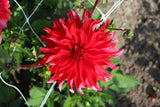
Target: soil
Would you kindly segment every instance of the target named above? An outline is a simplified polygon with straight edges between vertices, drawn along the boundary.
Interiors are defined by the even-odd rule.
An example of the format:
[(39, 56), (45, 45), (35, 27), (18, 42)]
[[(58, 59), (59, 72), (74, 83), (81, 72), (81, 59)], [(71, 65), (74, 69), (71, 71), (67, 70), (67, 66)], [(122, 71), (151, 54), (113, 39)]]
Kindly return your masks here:
[[(120, 43), (120, 48), (123, 48), (124, 50), (123, 54), (119, 57), (121, 65), (121, 69), (123, 70), (124, 74), (132, 76), (137, 78), (142, 84), (133, 88), (130, 92), (126, 94), (116, 95), (116, 107), (160, 107), (160, 93), (157, 93), (155, 102), (151, 102), (151, 96), (153, 92), (153, 88), (152, 87), (160, 88), (160, 0), (124, 0), (124, 2), (109, 16), (109, 20), (110, 19), (114, 18), (114, 21), (118, 29), (119, 28), (131, 28), (134, 32), (134, 34), (133, 38), (129, 40), (127, 39)], [(110, 5), (119, 0), (109, 0), (109, 7)], [(108, 10), (103, 9), (103, 12)], [(118, 35), (122, 35), (119, 32)]]

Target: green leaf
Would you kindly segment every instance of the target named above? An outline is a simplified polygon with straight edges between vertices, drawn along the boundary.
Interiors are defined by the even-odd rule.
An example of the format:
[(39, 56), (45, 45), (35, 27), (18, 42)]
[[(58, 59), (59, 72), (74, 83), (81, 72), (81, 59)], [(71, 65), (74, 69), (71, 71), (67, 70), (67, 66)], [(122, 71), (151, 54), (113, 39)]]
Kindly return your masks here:
[(152, 90), (157, 91), (157, 88), (155, 87), (152, 88), (154, 89)]
[[(109, 26), (110, 29), (115, 29), (116, 27), (116, 25), (114, 24), (112, 24), (110, 25)], [(115, 30), (109, 30), (115, 32), (117, 31)]]
[(123, 76), (123, 73), (121, 69), (116, 69), (118, 70), (112, 70), (111, 73), (112, 75), (117, 74), (122, 74)]
[(110, 58), (112, 59), (108, 59), (115, 64), (119, 63), (119, 60), (116, 58)]
[(58, 94), (56, 97), (55, 95), (54, 101), (58, 101), (60, 98), (60, 96)]
[(32, 98), (35, 98), (45, 96), (47, 92), (45, 89), (37, 87), (34, 86), (30, 91), (29, 94)]
[(34, 46), (33, 49), (32, 53), (36, 58), (37, 56), (37, 54)]
[(20, 64), (21, 62), (22, 64), (22, 53), (16, 53), (15, 51), (14, 56), (16, 60), (16, 63)]
[(93, 96), (95, 97), (91, 97), (92, 101), (92, 102), (89, 106), (93, 105), (94, 103), (94, 106), (101, 106), (105, 107), (105, 104), (106, 100), (104, 103), (101, 97), (99, 96)]
[(124, 93), (128, 93), (131, 89), (132, 88), (120, 88), (114, 84), (108, 88), (111, 89), (116, 92), (120, 94)]
[(109, 24), (110, 25), (112, 25), (114, 20), (114, 18), (112, 18)]
[(47, 92), (45, 89), (39, 87), (35, 87), (35, 85), (29, 92), (29, 94), (31, 98), (28, 99), (28, 103), (32, 106), (35, 106), (40, 105), (44, 98)]
[(126, 76), (121, 74), (113, 74), (113, 78), (112, 81), (113, 79), (113, 84), (114, 84), (121, 88), (131, 88), (137, 85), (142, 84), (135, 78), (130, 76)]
[(78, 99), (77, 103), (78, 107), (84, 107), (84, 106)]
[(44, 98), (45, 97), (38, 97), (36, 98), (30, 98), (29, 97), (28, 102), (30, 106), (37, 106), (41, 104)]
[(102, 3), (104, 4), (108, 2), (108, 0), (103, 0)]
[[(56, 7), (57, 3), (60, 2), (62, 0), (45, 0), (43, 3), (47, 6), (51, 8)], [(61, 3), (59, 3), (59, 4), (60, 4)]]
[(113, 93), (106, 88), (105, 90), (104, 88), (104, 91), (105, 95), (103, 96), (106, 100), (111, 106), (115, 107), (115, 97)]
[(67, 98), (64, 103), (63, 107), (74, 107), (77, 101), (75, 100), (77, 100), (74, 96), (72, 97), (67, 97)]
[(101, 18), (101, 13), (97, 13), (93, 14), (92, 18), (97, 20)]
[(8, 103), (10, 101), (15, 99), (16, 95), (16, 93), (14, 89), (5, 85), (4, 83), (0, 81), (0, 104), (3, 103)]
[(54, 101), (50, 98), (49, 97), (46, 103), (47, 107), (54, 107)]
[(53, 21), (48, 21), (43, 19), (39, 19), (35, 21), (32, 23), (32, 26), (35, 31), (36, 32), (40, 34), (40, 33), (44, 33), (43, 28), (48, 27), (52, 22)]
[(110, 80), (106, 82), (99, 82), (99, 86), (102, 87), (106, 87), (114, 83), (112, 82), (114, 81)]
[(21, 103), (21, 99), (17, 99), (15, 100), (11, 102), (10, 101), (9, 107), (20, 107)]

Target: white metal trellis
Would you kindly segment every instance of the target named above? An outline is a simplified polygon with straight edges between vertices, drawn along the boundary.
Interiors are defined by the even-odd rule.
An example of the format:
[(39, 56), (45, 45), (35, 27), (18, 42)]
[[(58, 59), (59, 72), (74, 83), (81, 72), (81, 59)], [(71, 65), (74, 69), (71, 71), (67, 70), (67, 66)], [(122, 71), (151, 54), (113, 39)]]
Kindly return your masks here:
[[(19, 3), (15, 0), (13, 0), (18, 6), (22, 12), (24, 16), (26, 19), (25, 23), (23, 24), (18, 34), (19, 37), (20, 35), (22, 30), (25, 25), (28, 24), (30, 29), (31, 29), (31, 30), (41, 43), (44, 47), (46, 46), (41, 40), (34, 30), (33, 29), (29, 21), (29, 20), (33, 15), (42, 3), (44, 0), (41, 0), (31, 14), (27, 17), (27, 16)], [(113, 11), (125, 0), (118, 0), (105, 15), (97, 6), (96, 9), (101, 13), (102, 17), (101, 19), (103, 23)], [(16, 89), (20, 94), (26, 103), (27, 106), (30, 107), (30, 106), (27, 101), (26, 99), (21, 92), (16, 86), (12, 85), (9, 84), (4, 81), (1, 75), (3, 72), (0, 72), (0, 78), (2, 82), (8, 86)], [(50, 88), (44, 99), (41, 104), (40, 107), (43, 107), (48, 98), (52, 91), (56, 83), (55, 81)], [(15, 51), (16, 47), (15, 45), (13, 51), (11, 55), (12, 56)], [(93, 6), (95, 4), (93, 3), (89, 0), (88, 0)]]

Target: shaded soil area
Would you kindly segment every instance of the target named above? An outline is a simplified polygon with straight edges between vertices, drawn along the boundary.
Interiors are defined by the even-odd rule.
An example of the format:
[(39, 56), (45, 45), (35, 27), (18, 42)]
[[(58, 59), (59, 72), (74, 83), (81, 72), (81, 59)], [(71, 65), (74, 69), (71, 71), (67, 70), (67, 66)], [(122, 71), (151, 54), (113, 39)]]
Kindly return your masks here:
[[(121, 69), (123, 70), (124, 74), (132, 76), (137, 78), (142, 84), (133, 88), (129, 93), (125, 94), (117, 95), (116, 107), (160, 107), (160, 93), (157, 93), (155, 102), (151, 102), (151, 96), (153, 92), (152, 86), (153, 87), (160, 88), (160, 0), (124, 0), (123, 4), (117, 8), (117, 10), (109, 16), (109, 19), (115, 18), (114, 19), (115, 24), (116, 22), (117, 28), (131, 28), (134, 32), (135, 33), (132, 39), (131, 40), (127, 40), (127, 39), (120, 43), (120, 48), (122, 48), (125, 50), (123, 54), (119, 57), (121, 62)], [(111, 5), (117, 0), (114, 0), (109, 3)]]

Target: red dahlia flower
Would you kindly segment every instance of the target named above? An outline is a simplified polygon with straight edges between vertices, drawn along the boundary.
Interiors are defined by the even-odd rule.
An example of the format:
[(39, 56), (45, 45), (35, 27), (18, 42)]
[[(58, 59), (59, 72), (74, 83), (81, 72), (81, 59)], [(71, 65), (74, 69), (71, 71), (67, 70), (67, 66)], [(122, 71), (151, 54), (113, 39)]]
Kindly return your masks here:
[(45, 47), (40, 47), (42, 53), (40, 53), (46, 55), (36, 64), (39, 65), (50, 64), (50, 71), (53, 75), (48, 81), (48, 83), (52, 83), (58, 80), (59, 89), (61, 90), (61, 86), (66, 79), (69, 86), (71, 92), (74, 92), (73, 89), (74, 84), (79, 93), (83, 94), (81, 88), (84, 88), (96, 90), (100, 90), (102, 89), (98, 86), (97, 81), (98, 80), (105, 82), (113, 78), (112, 77), (105, 69), (105, 66), (109, 67), (113, 69), (117, 69), (119, 67), (117, 67), (108, 59), (119, 56), (122, 52), (123, 51), (122, 49), (118, 51), (117, 50), (116, 45), (119, 39), (112, 41), (112, 39), (114, 35), (114, 33), (109, 31), (105, 32), (106, 28), (108, 27), (109, 21), (108, 19), (105, 24), (98, 30), (96, 29), (98, 25), (99, 25), (101, 21), (99, 20), (92, 20), (94, 19), (89, 20), (90, 15), (90, 11), (86, 10), (84, 11), (83, 15), (83, 19), (82, 23), (78, 15), (72, 10), (70, 11), (72, 12), (68, 12), (68, 23), (67, 21), (66, 23), (64, 19), (55, 20), (54, 19), (54, 24), (51, 29), (47, 28), (43, 29), (47, 32), (45, 36), (41, 35), (41, 39), (46, 42), (47, 46)]
[(10, 4), (7, 4), (10, 2), (7, 0), (0, 0), (0, 44), (2, 39), (1, 33), (1, 29), (8, 27), (7, 26), (8, 20), (10, 20), (10, 18), (8, 14), (8, 13), (11, 14), (12, 14), (10, 10), (8, 9), (10, 6)]

